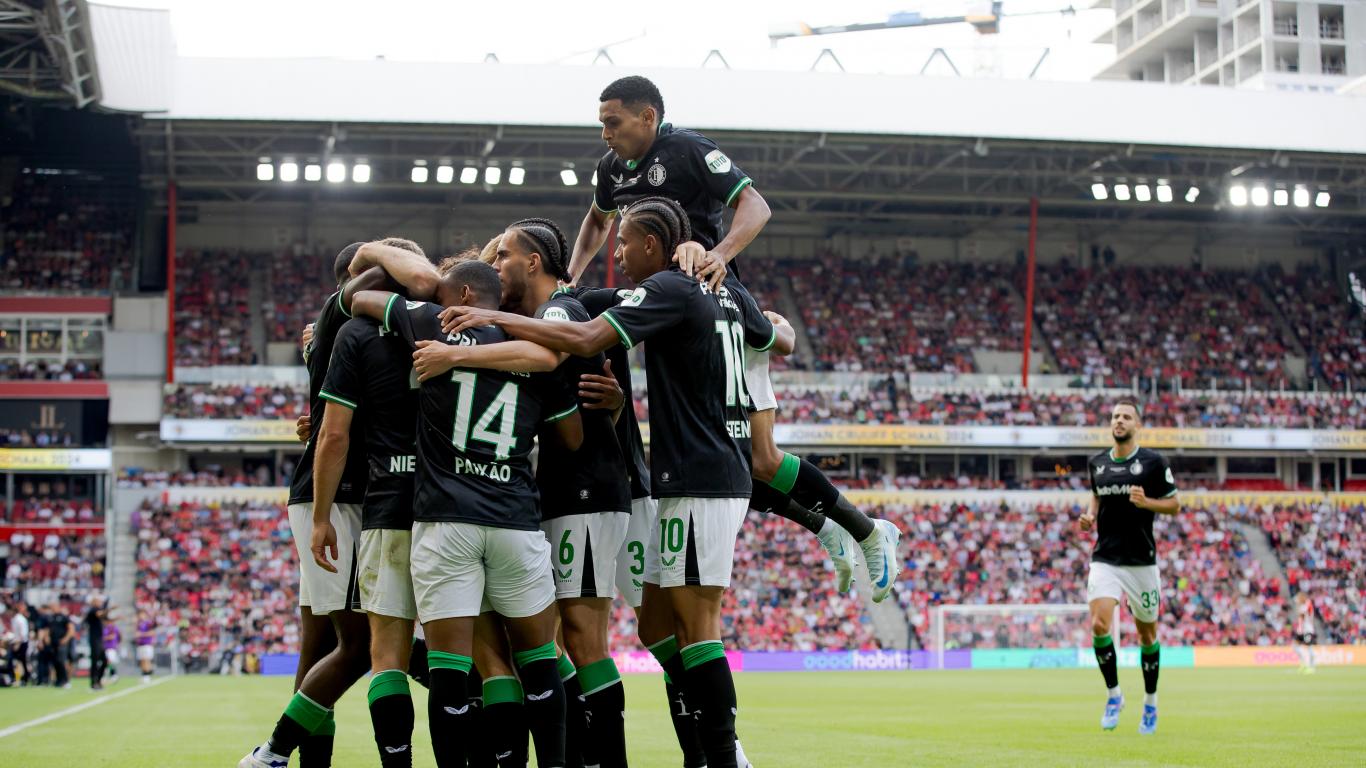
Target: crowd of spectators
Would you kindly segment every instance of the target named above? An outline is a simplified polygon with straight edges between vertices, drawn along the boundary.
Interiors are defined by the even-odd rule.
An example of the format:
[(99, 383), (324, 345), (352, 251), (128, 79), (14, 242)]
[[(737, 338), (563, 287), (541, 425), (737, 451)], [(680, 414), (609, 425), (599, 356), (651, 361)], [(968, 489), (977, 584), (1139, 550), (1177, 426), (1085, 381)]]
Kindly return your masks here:
[(1292, 592), (1307, 592), (1318, 613), (1320, 626), (1326, 631), (1320, 642), (1357, 644), (1366, 642), (1366, 571), (1362, 565), (1366, 560), (1366, 505), (1359, 503), (1323, 503), (1311, 505), (1265, 505), (1235, 510), (1261, 526), (1283, 564)]
[(1309, 365), (1312, 373), (1335, 389), (1343, 389), (1349, 386), (1355, 391), (1361, 391), (1366, 385), (1366, 321), (1328, 275), (1316, 268), (1305, 268), (1289, 273), (1277, 267), (1264, 271), (1262, 283), (1302, 345), (1309, 351)]
[(136, 608), (154, 619), (161, 634), (178, 635), (186, 668), (205, 668), (222, 658), (298, 651), (297, 592), (297, 561), (286, 512), (282, 504), (241, 503), (188, 503), (164, 505), (147, 501), (133, 516), (132, 525), (137, 541)]
[(316, 319), (326, 297), (335, 289), (336, 281), (331, 275), (335, 253), (328, 256), (296, 252), (279, 254), (269, 260), (268, 278), (262, 310), (268, 340), (274, 342), (296, 342), (303, 327)]
[(56, 359), (31, 359), (21, 364), (17, 358), (0, 358), (0, 380), (42, 380), (61, 381), (92, 380), (102, 378), (102, 364), (100, 360), (92, 359), (69, 359), (64, 363)]
[(163, 417), (188, 419), (294, 419), (308, 412), (307, 390), (287, 384), (166, 384), (163, 403)]
[(37, 173), (31, 171), (16, 176), (15, 185), (0, 203), (0, 290), (33, 293), (108, 293), (112, 287), (122, 286), (131, 276), (132, 239), (135, 219), (131, 193), (120, 200), (120, 189), (93, 185), (74, 175)]
[(184, 366), (249, 365), (258, 361), (251, 339), (250, 285), (253, 260), (250, 254), (234, 251), (191, 251), (183, 251), (176, 260), (176, 363)]
[(29, 496), (16, 499), (11, 507), (5, 510), (4, 519), (10, 522), (43, 524), (48, 525), (77, 524), (87, 524), (103, 522), (103, 512), (98, 510), (90, 499), (34, 497)]
[(20, 529), (12, 533), (5, 544), (8, 550), (3, 558), (4, 568), (0, 571), (3, 581), (0, 586), (7, 591), (46, 590), (56, 593), (77, 595), (104, 588), (106, 541), (103, 532), (74, 534)]
[(187, 486), (200, 487), (268, 487), (283, 485), (264, 462), (252, 469), (229, 469), (221, 467), (209, 467), (204, 469), (176, 471), (144, 470), (140, 468), (126, 467), (120, 470), (116, 485), (121, 488), (161, 488)]
[(81, 444), (72, 433), (61, 430), (36, 430), (0, 428), (0, 447), (13, 448), (48, 447), (72, 447)]
[(767, 268), (781, 270), (789, 279), (812, 350), (810, 369), (828, 371), (905, 371), (963, 373), (976, 370), (972, 349), (1018, 350), (1023, 333), (1019, 312), (1002, 311), (1016, 302), (1009, 280), (1011, 271), (997, 264), (918, 264), (910, 256), (877, 256), (855, 260), (828, 255), (813, 259), (775, 261)]
[(1130, 386), (1136, 381), (1183, 379), (1187, 386), (1207, 386), (1211, 380), (1226, 386), (1278, 387), (1291, 384), (1284, 362), (1294, 345), (1274, 318), (1253, 273), (1166, 266), (1083, 268), (1064, 263), (1037, 268), (1035, 310), (1040, 329), (1050, 344), (1061, 373), (1076, 374), (1091, 385)]

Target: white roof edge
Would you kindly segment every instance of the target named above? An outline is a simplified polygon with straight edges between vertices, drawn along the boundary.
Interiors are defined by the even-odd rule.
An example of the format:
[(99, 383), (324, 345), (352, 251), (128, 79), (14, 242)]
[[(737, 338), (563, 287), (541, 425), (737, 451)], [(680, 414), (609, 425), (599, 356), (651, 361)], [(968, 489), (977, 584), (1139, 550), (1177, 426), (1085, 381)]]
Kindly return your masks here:
[[(625, 74), (643, 74), (657, 82), (665, 98), (667, 120), (705, 130), (816, 132), (1004, 139), (1366, 154), (1366, 99), (1324, 94), (1172, 86), (1121, 81), (1058, 82), (799, 72), (692, 69), (626, 69), (613, 67), (395, 62), (380, 60), (188, 58), (175, 56), (162, 20), (123, 27), (125, 45), (99, 45), (105, 107), (139, 111), (150, 117), (187, 120), (314, 121), (427, 124), (491, 124), (596, 127), (597, 96), (606, 84)], [(137, 33), (150, 36), (143, 47), (134, 44)]]

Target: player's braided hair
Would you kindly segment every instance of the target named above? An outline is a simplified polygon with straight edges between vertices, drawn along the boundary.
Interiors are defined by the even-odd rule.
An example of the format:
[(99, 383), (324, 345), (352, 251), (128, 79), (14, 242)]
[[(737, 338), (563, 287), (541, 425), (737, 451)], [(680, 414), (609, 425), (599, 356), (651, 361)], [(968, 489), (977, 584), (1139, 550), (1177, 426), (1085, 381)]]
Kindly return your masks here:
[(633, 225), (642, 228), (646, 233), (654, 235), (661, 245), (665, 255), (670, 258), (680, 244), (691, 239), (692, 235), (689, 220), (681, 205), (672, 199), (657, 196), (643, 198), (630, 205), (623, 214), (623, 221), (629, 220)]
[(518, 230), (521, 236), (530, 239), (530, 250), (541, 254), (545, 263), (556, 278), (565, 281), (569, 280), (568, 264), (570, 253), (565, 236), (556, 223), (549, 219), (541, 218), (528, 218), (513, 223), (510, 228)]

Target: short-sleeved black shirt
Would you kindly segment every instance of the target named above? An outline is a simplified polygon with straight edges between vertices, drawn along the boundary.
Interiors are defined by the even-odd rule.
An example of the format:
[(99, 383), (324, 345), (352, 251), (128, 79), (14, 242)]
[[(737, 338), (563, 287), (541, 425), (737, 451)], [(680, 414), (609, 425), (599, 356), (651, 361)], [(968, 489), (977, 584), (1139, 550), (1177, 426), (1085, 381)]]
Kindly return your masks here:
[[(539, 496), (528, 458), (541, 425), (567, 417), (579, 410), (574, 391), (566, 391), (552, 374), (523, 374), (484, 370), (457, 369), (426, 381), (420, 386), (414, 520), (422, 522), (462, 522), (491, 527), (539, 531)], [(458, 345), (485, 345), (510, 340), (501, 327), (478, 327), (454, 335), (442, 332), (438, 306), (424, 302), (407, 302), (394, 295), (386, 307), (384, 328), (398, 333), (413, 348), (418, 340), (435, 340)]]
[[(542, 440), (537, 465), (537, 481), (541, 496), (542, 520), (566, 515), (602, 512), (631, 512), (631, 499), (625, 458), (609, 411), (598, 409), (581, 409), (584, 441), (578, 451), (569, 451), (555, 440)], [(584, 306), (566, 290), (557, 292), (535, 312), (535, 318), (571, 322), (585, 322), (591, 319)], [(554, 372), (567, 391), (576, 392), (582, 374), (602, 375), (604, 358), (602, 353), (589, 357), (570, 356)]]
[[(613, 372), (625, 392), (626, 402), (616, 424), (618, 442), (625, 454), (631, 499), (644, 499), (650, 497), (649, 469), (645, 459), (645, 450), (635, 411), (630, 363), (626, 348), (618, 344), (609, 348), (604, 354), (611, 363)], [(607, 309), (630, 297), (633, 292), (629, 289), (587, 288), (580, 287), (571, 291), (587, 311), (590, 317), (595, 318)]]
[(676, 201), (685, 209), (692, 227), (692, 239), (710, 251), (724, 238), (723, 212), (752, 181), (741, 169), (708, 138), (692, 130), (677, 128), (666, 122), (660, 127), (653, 145), (638, 163), (620, 159), (614, 151), (608, 151), (598, 162), (594, 206), (606, 213), (613, 213), (639, 199), (652, 196), (662, 196)]
[(624, 347), (648, 340), (646, 355), (647, 381), (651, 395), (651, 485), (655, 498), (688, 497), (749, 498), (752, 491), (749, 449), (741, 442), (749, 440), (749, 395), (745, 380), (743, 358), (744, 345), (760, 347), (770, 343), (775, 330), (765, 317), (746, 314), (725, 286), (716, 292), (674, 268), (647, 277), (623, 302), (601, 314), (617, 332)]
[[(309, 439), (291, 478), (289, 504), (309, 503), (313, 501), (313, 465), (316, 445), (322, 422), (319, 415), (324, 413), (324, 401), (320, 395), (327, 372), (336, 336), (349, 317), (342, 303), (341, 292), (336, 292), (326, 300), (315, 323), (313, 339), (303, 353), (308, 372), (311, 422)], [(353, 419), (350, 436), (351, 450), (334, 499), (335, 503), (359, 504), (363, 502), (366, 488), (367, 466), (365, 457), (363, 416)]]
[(354, 318), (345, 323), (336, 338), (326, 379), (319, 395), (333, 405), (350, 408), (364, 415), (365, 433), (364, 452), (368, 455), (369, 471), (362, 517), (362, 529), (411, 529), (416, 459), (415, 442), (418, 401), (418, 382), (412, 366), (412, 348), (405, 340), (385, 330), (371, 318)]
[(1156, 547), (1153, 531), (1154, 511), (1137, 508), (1129, 499), (1131, 486), (1140, 485), (1149, 499), (1169, 498), (1178, 492), (1171, 469), (1165, 457), (1155, 451), (1141, 447), (1124, 460), (1114, 460), (1113, 451), (1098, 453), (1089, 460), (1091, 488), (1100, 501), (1097, 519), (1098, 534), (1092, 557), (1092, 561), (1124, 566), (1156, 565)]

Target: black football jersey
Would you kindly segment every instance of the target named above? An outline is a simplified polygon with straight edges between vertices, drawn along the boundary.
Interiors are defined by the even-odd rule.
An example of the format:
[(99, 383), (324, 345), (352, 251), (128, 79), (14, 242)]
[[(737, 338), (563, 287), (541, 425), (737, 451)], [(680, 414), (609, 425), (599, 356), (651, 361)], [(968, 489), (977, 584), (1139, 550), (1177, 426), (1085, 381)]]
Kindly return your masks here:
[[(291, 479), (289, 504), (313, 502), (313, 466), (316, 444), (321, 427), (324, 401), (320, 395), (327, 373), (330, 359), (337, 334), (350, 317), (342, 303), (340, 292), (335, 292), (326, 300), (315, 323), (313, 339), (304, 351), (304, 360), (309, 375), (310, 435)], [(336, 503), (362, 503), (365, 497), (368, 470), (365, 456), (363, 415), (358, 414), (353, 420), (350, 435), (351, 450), (334, 499)]]
[(760, 347), (770, 342), (775, 330), (766, 318), (745, 313), (725, 285), (716, 292), (674, 268), (647, 277), (623, 302), (601, 314), (616, 331), (624, 347), (648, 340), (646, 352), (647, 381), (650, 393), (651, 461), (651, 486), (655, 498), (686, 497), (749, 498), (751, 491), (749, 446), (750, 427), (748, 419), (749, 395), (746, 384), (743, 358), (744, 346)]
[(415, 442), (418, 399), (418, 382), (412, 366), (412, 349), (406, 341), (369, 318), (354, 318), (344, 324), (335, 341), (327, 375), (320, 396), (332, 405), (350, 408), (364, 416), (365, 443), (363, 447), (369, 462), (367, 489), (363, 505), (362, 529), (411, 529), (416, 457)]
[[(630, 363), (626, 348), (618, 344), (607, 349), (605, 355), (612, 365), (612, 369), (624, 391), (627, 401), (615, 426), (619, 444), (624, 450), (632, 500), (650, 497), (649, 469), (645, 459), (645, 450), (635, 411)], [(571, 291), (593, 319), (603, 312), (632, 295), (632, 289), (587, 288), (579, 287)]]
[(604, 213), (613, 213), (644, 197), (660, 196), (675, 200), (685, 209), (692, 227), (692, 239), (710, 251), (725, 237), (723, 213), (752, 181), (713, 141), (695, 131), (675, 128), (672, 124), (663, 123), (651, 148), (639, 162), (622, 160), (610, 149), (600, 160), (596, 168), (597, 180), (593, 204)]
[[(583, 409), (580, 402), (583, 427), (583, 443), (577, 451), (569, 451), (554, 439), (542, 440), (537, 464), (537, 481), (541, 495), (542, 520), (566, 515), (599, 512), (631, 512), (631, 498), (624, 455), (609, 411), (600, 409)], [(565, 289), (557, 292), (534, 313), (537, 319), (585, 323), (591, 319), (584, 306)], [(601, 353), (587, 358), (570, 355), (554, 372), (568, 391), (577, 393), (580, 376), (584, 374), (602, 375), (605, 356)]]
[(1149, 499), (1168, 498), (1178, 493), (1173, 474), (1165, 457), (1155, 451), (1141, 447), (1124, 460), (1115, 460), (1112, 450), (1092, 456), (1089, 462), (1090, 481), (1093, 492), (1099, 500), (1097, 519), (1097, 538), (1092, 557), (1093, 561), (1122, 566), (1156, 565), (1156, 547), (1153, 531), (1154, 511), (1137, 508), (1129, 499), (1131, 486), (1141, 486)]
[[(537, 432), (543, 425), (572, 415), (579, 409), (574, 390), (566, 390), (553, 374), (529, 374), (482, 370), (456, 369), (420, 384), (417, 430), (417, 467), (413, 520), (424, 522), (463, 522), (492, 527), (539, 531), (539, 497), (529, 458)], [(435, 340), (458, 345), (484, 345), (510, 340), (501, 327), (480, 327), (451, 335), (441, 331), (440, 307), (426, 302), (405, 301), (395, 294), (386, 306), (384, 328), (397, 333), (414, 349), (418, 340)]]

